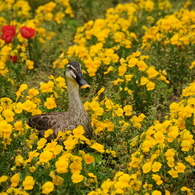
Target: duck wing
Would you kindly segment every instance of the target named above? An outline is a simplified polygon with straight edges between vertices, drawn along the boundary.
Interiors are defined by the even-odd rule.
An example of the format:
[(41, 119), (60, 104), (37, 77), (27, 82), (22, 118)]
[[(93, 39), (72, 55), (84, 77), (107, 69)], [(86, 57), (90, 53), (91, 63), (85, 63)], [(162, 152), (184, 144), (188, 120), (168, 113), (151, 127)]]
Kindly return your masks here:
[(67, 113), (68, 112), (52, 112), (52, 113), (36, 115), (33, 116), (28, 119), (28, 125), (31, 127), (36, 128), (36, 129), (41, 131), (44, 130), (53, 129), (51, 130), (58, 131), (62, 130), (64, 129), (60, 129), (62, 125), (61, 123), (67, 120), (63, 120), (61, 119), (66, 119)]

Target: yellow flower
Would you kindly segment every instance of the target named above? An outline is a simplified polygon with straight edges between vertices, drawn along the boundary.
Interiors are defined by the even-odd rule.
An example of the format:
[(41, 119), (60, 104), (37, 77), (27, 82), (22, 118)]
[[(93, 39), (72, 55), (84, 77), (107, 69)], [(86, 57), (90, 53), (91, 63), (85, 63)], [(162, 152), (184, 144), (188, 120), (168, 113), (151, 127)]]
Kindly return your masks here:
[(21, 93), (26, 89), (27, 89), (28, 86), (25, 84), (21, 84), (21, 85), (17, 92), (16, 93), (16, 97), (17, 95), (16, 101), (21, 95), (22, 97)]
[(53, 86), (54, 86), (54, 82), (50, 81), (47, 83), (41, 83), (40, 85), (40, 89), (43, 93), (46, 92), (52, 92)]
[(167, 190), (165, 190), (165, 195), (171, 195), (169, 191)]
[(73, 182), (74, 183), (78, 183), (82, 181), (83, 181), (84, 177), (78, 173), (73, 173), (73, 176), (72, 174), (71, 178)]
[(12, 182), (11, 186), (14, 187), (16, 187), (18, 184), (20, 179), (20, 175), (17, 173), (13, 175), (10, 180)]
[(67, 139), (68, 140), (66, 140), (62, 143), (64, 144), (66, 149), (68, 150), (72, 150), (78, 142), (75, 138), (74, 140), (74, 138), (71, 134)]
[(106, 74), (107, 74), (113, 70), (114, 70), (113, 66), (109, 66), (108, 69), (103, 73)]
[(83, 126), (79, 125), (78, 127), (73, 130), (74, 137), (78, 138), (82, 138), (85, 131), (84, 130)]
[(37, 149), (40, 149), (44, 147), (47, 142), (48, 141), (44, 138), (41, 138), (37, 143)]
[(142, 71), (146, 70), (147, 66), (147, 65), (144, 61), (140, 60), (142, 61), (137, 62), (138, 69), (141, 71)]
[(130, 74), (126, 75), (125, 76), (126, 84), (127, 82), (128, 84), (129, 80), (130, 82), (133, 76), (132, 74), (128, 75)]
[(183, 36), (178, 40), (182, 42), (183, 42), (184, 45), (189, 45), (189, 38), (187, 36)]
[(58, 24), (60, 24), (62, 19), (65, 15), (65, 14), (61, 12), (57, 12), (54, 19)]
[(50, 151), (45, 151), (41, 153), (39, 157), (39, 161), (42, 162), (47, 162), (52, 159), (53, 155)]
[(68, 172), (68, 163), (69, 165), (68, 160), (66, 156), (61, 156), (58, 161), (57, 160), (55, 164), (56, 168), (56, 171), (59, 173), (64, 173)]
[[(12, 109), (13, 107), (12, 100), (9, 98), (3, 97), (5, 98), (1, 98), (0, 101), (1, 105), (3, 109)], [(1, 109), (1, 111), (2, 111), (2, 110)]]
[(56, 176), (53, 177), (52, 183), (55, 185), (61, 185), (63, 183), (64, 179), (61, 177), (56, 175)]
[(51, 13), (46, 13), (45, 16), (45, 20), (49, 21), (53, 19), (53, 14)]
[(16, 105), (15, 110), (14, 108), (15, 113), (21, 113), (23, 109), (23, 104), (20, 102), (19, 101)]
[(151, 195), (162, 195), (162, 193), (160, 191), (156, 190), (154, 190)]
[(192, 147), (192, 145), (190, 141), (188, 140), (183, 140), (181, 143), (181, 145), (182, 149), (180, 150), (185, 151), (189, 151)]
[(185, 160), (191, 164), (193, 166), (195, 166), (195, 162), (194, 158), (188, 155), (185, 159)]
[(137, 58), (133, 57), (129, 59), (128, 64), (129, 67), (134, 67), (139, 61)]
[(147, 184), (147, 183), (143, 185), (143, 188), (147, 190), (147, 191), (151, 191), (152, 189), (152, 184)]
[(132, 186), (134, 191), (140, 191), (140, 189), (142, 186), (142, 182), (136, 179), (134, 179), (131, 183)]
[(123, 109), (125, 113), (126, 116), (131, 116), (132, 114), (132, 112), (133, 110), (131, 105), (126, 105)]
[(149, 81), (146, 85), (148, 91), (153, 90), (155, 87), (155, 83), (151, 81)]
[(53, 134), (53, 130), (51, 129), (49, 129), (44, 132), (44, 137), (46, 138)]
[(22, 184), (23, 185), (25, 190), (29, 190), (33, 189), (33, 187), (35, 183), (35, 182), (32, 176), (26, 176), (25, 179)]
[(48, 109), (52, 109), (58, 106), (56, 105), (54, 97), (51, 96), (50, 98), (47, 98), (45, 104), (44, 102), (44, 106), (48, 107), (46, 108)]
[(119, 78), (117, 79), (112, 82), (114, 86), (115, 85), (117, 85), (125, 80)]
[(67, 88), (65, 83), (65, 79), (63, 77), (59, 77), (55, 79), (57, 83), (57, 87), (60, 89), (63, 88)]
[(87, 154), (85, 155), (84, 156), (84, 160), (86, 164), (90, 164), (94, 162), (95, 158), (92, 156), (88, 154)]
[(174, 35), (173, 35), (171, 39), (170, 40), (172, 45), (177, 45), (179, 40), (179, 34), (178, 33)]
[(99, 103), (97, 101), (93, 100), (90, 104), (90, 106), (94, 112), (95, 111), (99, 108)]
[(162, 19), (161, 24), (161, 28), (165, 30), (169, 30), (171, 27), (171, 20), (167, 19)]
[(107, 111), (112, 110), (112, 109), (114, 105), (114, 104), (111, 100), (106, 97), (105, 100), (105, 105), (107, 109)]
[[(144, 4), (144, 9), (148, 12), (152, 11), (153, 10), (155, 5), (153, 1), (149, 0), (148, 0), (144, 2), (145, 6)], [(156, 193), (156, 195), (157, 195), (157, 194)]]
[(22, 121), (16, 121), (14, 124), (15, 129), (19, 131), (23, 130), (23, 125)]
[(59, 145), (56, 145), (53, 150), (53, 154), (56, 155), (57, 155), (63, 150), (63, 146)]
[(3, 111), (2, 114), (6, 119), (6, 121), (10, 122), (14, 120), (14, 113), (11, 109), (7, 109)]
[(191, 189), (185, 186), (181, 188), (181, 191), (184, 191), (182, 192), (186, 191), (188, 195), (189, 192), (189, 195), (192, 195), (191, 190)]
[(176, 170), (172, 169), (169, 171), (168, 172), (172, 177), (173, 178), (177, 178), (178, 176), (178, 172)]
[(96, 142), (90, 147), (96, 150), (101, 153), (102, 153), (106, 150), (104, 150), (104, 146)]
[(145, 140), (142, 144), (142, 148), (141, 149), (145, 152), (149, 152), (150, 148), (154, 145), (153, 142), (154, 141), (149, 140)]
[(42, 193), (44, 194), (48, 194), (54, 190), (54, 184), (51, 182), (49, 181), (45, 183), (42, 185)]
[(33, 69), (34, 67), (34, 62), (32, 61), (27, 59), (26, 62), (26, 66), (27, 64), (28, 69)]
[(191, 66), (189, 68), (191, 69), (195, 67), (195, 62), (194, 60), (191, 64)]
[(158, 172), (160, 169), (162, 165), (160, 162), (156, 162), (156, 160), (152, 165), (152, 171), (154, 172)]
[(0, 132), (2, 132), (5, 138), (6, 136), (6, 138), (10, 137), (10, 136), (12, 132), (12, 125), (8, 124), (6, 120), (2, 120), (1, 122), (0, 120)]
[(140, 82), (141, 85), (145, 85), (149, 82), (148, 78), (147, 78), (143, 76), (142, 75)]
[(37, 105), (31, 101), (29, 100), (28, 100), (24, 102), (23, 105), (23, 109), (29, 112), (31, 112), (35, 109)]
[(88, 176), (92, 178), (96, 181), (97, 181), (97, 176), (92, 173), (87, 173)]
[(0, 178), (0, 185), (2, 182), (6, 182), (8, 178), (8, 176), (4, 175), (3, 174)]
[(165, 155), (167, 159), (172, 158), (173, 158), (175, 154), (175, 150), (173, 149), (168, 149), (165, 153)]
[(71, 163), (69, 167), (70, 168), (72, 173), (80, 173), (80, 172), (82, 169), (82, 163), (80, 161), (76, 161), (72, 163)]
[(114, 33), (114, 37), (113, 37), (115, 42), (122, 42), (125, 38), (125, 34), (122, 32), (121, 32), (117, 31), (119, 32)]
[(127, 65), (125, 64), (118, 67), (118, 75), (121, 76), (122, 76), (126, 73), (127, 69)]
[(170, 132), (168, 134), (168, 141), (171, 142), (179, 135), (179, 132), (178, 127), (175, 126), (171, 126), (169, 129)]
[(162, 181), (160, 176), (156, 174), (152, 174), (152, 179), (154, 179), (155, 180), (157, 185), (160, 185), (164, 182)]
[(123, 115), (124, 112), (122, 108), (118, 107), (118, 109), (113, 112), (118, 116), (123, 116)]
[(27, 162), (31, 162), (31, 160), (35, 157), (39, 156), (39, 152), (38, 154), (37, 150), (33, 150), (35, 151), (30, 151), (28, 154), (29, 158), (25, 161)]
[(158, 143), (164, 143), (165, 138), (164, 134), (160, 131), (158, 131), (158, 132), (154, 134), (155, 141)]
[(175, 163), (174, 162), (174, 158), (168, 158), (167, 161), (167, 165), (172, 168), (173, 166), (174, 168)]
[(20, 166), (23, 165), (24, 161), (23, 157), (21, 155), (17, 155), (15, 159), (15, 162), (16, 166)]
[(129, 186), (129, 182), (131, 178), (129, 174), (124, 174), (120, 176), (118, 180), (120, 183), (121, 181), (121, 186), (122, 184), (121, 188), (128, 187)]
[(179, 162), (178, 161), (177, 166), (175, 166), (176, 171), (179, 173), (183, 173), (185, 170), (186, 166), (182, 163)]
[(32, 167), (29, 167), (30, 172), (32, 172), (33, 173), (36, 169), (36, 167), (34, 166), (30, 166)]
[(147, 71), (146, 71), (149, 76), (149, 78), (151, 78), (155, 77), (159, 74), (155, 69), (153, 66), (151, 67), (149, 67)]
[(142, 167), (143, 172), (146, 173), (150, 172), (152, 167), (152, 166), (151, 162), (146, 162), (148, 163), (145, 163)]
[(96, 111), (95, 112), (96, 115), (99, 116), (100, 116), (104, 113), (104, 109), (102, 107), (98, 107)]
[(36, 89), (35, 88), (31, 88), (30, 90), (29, 88), (28, 94), (30, 97), (31, 98), (32, 98), (39, 94), (39, 91)]

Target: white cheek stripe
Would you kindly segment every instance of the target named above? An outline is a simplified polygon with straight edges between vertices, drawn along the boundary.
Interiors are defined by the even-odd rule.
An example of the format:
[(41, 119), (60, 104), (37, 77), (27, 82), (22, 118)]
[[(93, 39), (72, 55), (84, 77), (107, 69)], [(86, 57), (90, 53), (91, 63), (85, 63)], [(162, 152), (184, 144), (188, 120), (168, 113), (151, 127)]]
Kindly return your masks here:
[(76, 76), (72, 70), (70, 73), (72, 77), (76, 79)]
[(72, 65), (68, 64), (67, 67), (70, 67), (76, 71), (77, 71)]

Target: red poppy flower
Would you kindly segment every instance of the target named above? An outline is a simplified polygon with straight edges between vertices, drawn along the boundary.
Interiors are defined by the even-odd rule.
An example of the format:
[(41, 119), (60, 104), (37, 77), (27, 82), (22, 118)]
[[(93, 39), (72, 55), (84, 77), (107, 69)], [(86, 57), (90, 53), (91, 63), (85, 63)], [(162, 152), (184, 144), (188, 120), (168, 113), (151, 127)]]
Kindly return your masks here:
[(7, 25), (5, 26), (2, 27), (2, 31), (3, 35), (4, 33), (8, 33), (12, 35), (14, 38), (16, 35), (16, 27), (11, 25)]
[(5, 41), (6, 44), (7, 42), (7, 44), (12, 42), (13, 37), (12, 34), (8, 33), (10, 32), (6, 32), (1, 35), (1, 39)]
[(10, 61), (14, 63), (16, 63), (18, 59), (18, 57), (16, 56), (10, 56)]
[(15, 38), (16, 34), (16, 27), (11, 25), (5, 25), (7, 26), (3, 26), (1, 30), (2, 30), (2, 34), (0, 38), (6, 42), (4, 43), (11, 43), (13, 39), (14, 36)]
[(23, 37), (27, 39), (31, 39), (36, 33), (35, 29), (26, 27), (27, 26), (23, 26), (20, 30), (20, 32), (22, 36)]

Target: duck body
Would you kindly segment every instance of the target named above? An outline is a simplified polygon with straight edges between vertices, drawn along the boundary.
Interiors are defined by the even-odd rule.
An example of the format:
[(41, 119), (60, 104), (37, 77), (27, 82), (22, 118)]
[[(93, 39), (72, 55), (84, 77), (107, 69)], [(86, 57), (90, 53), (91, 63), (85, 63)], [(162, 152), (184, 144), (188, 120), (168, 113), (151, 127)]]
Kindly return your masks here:
[(76, 128), (77, 126), (82, 125), (84, 128), (85, 132), (85, 136), (89, 138), (92, 136), (92, 128), (88, 114), (83, 105), (80, 99), (79, 92), (79, 86), (83, 87), (85, 88), (90, 86), (87, 83), (83, 78), (80, 64), (78, 62), (72, 61), (74, 62), (70, 62), (67, 66), (66, 73), (66, 77), (68, 89), (68, 93), (69, 101), (68, 111), (64, 112), (53, 112), (45, 114), (36, 115), (29, 118), (28, 123), (29, 126), (35, 128), (40, 131), (40, 135), (43, 136), (45, 130), (52, 129), (54, 132), (54, 136), (56, 137), (59, 131), (65, 132), (67, 130), (72, 130)]

